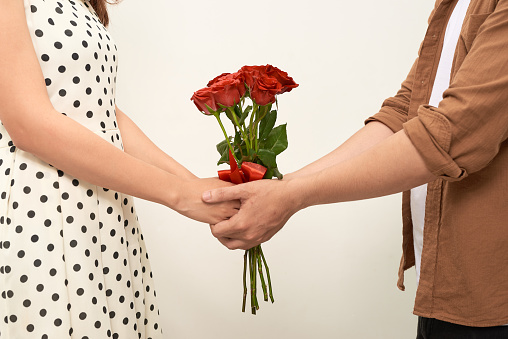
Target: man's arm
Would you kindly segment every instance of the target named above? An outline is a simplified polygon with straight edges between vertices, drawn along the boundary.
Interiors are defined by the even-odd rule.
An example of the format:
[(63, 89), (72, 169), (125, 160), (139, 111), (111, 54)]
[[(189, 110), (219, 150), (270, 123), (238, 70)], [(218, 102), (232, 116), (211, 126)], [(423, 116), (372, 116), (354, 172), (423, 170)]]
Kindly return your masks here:
[(336, 149), (328, 154), (299, 170), (284, 176), (284, 180), (292, 179), (312, 174), (350, 159), (360, 154), (393, 134), (392, 130), (380, 122), (374, 121), (369, 123), (357, 132)]
[(292, 215), (301, 209), (314, 205), (372, 198), (404, 191), (435, 179), (434, 175), (428, 170), (422, 158), (403, 130), (380, 142), (352, 159), (333, 165), (313, 175), (303, 175), (287, 181), (265, 180), (205, 192), (202, 199), (207, 202), (216, 202), (237, 199), (241, 201), (241, 211), (230, 219), (211, 226), (213, 234), (229, 249), (247, 249), (268, 240), (277, 233)]

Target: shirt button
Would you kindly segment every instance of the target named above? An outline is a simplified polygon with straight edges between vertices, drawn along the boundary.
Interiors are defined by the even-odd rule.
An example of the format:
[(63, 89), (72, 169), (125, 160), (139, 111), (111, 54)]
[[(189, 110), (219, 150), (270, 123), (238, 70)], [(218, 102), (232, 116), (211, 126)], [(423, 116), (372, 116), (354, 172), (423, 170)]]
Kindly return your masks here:
[(422, 79), (421, 84), (424, 85), (424, 80), (423, 81)]

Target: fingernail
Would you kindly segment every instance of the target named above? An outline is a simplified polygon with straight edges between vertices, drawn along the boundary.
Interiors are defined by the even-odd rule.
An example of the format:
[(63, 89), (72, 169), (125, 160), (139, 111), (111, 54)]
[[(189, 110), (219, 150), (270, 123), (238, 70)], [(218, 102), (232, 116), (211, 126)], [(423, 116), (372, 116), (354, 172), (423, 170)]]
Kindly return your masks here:
[(209, 191), (207, 191), (202, 194), (202, 199), (205, 201), (209, 201), (211, 198), (211, 192)]

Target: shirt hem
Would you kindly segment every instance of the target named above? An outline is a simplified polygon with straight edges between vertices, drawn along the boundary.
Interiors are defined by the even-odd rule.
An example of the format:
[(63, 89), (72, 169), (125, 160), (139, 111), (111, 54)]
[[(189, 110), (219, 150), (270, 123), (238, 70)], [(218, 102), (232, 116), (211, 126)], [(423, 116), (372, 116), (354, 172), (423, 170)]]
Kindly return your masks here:
[(470, 321), (455, 317), (447, 313), (423, 312), (424, 311), (413, 310), (414, 315), (420, 316), (428, 318), (432, 318), (447, 322), (465, 326), (474, 327), (485, 327), (504, 326), (508, 324), (508, 317), (503, 318), (500, 320), (473, 321)]

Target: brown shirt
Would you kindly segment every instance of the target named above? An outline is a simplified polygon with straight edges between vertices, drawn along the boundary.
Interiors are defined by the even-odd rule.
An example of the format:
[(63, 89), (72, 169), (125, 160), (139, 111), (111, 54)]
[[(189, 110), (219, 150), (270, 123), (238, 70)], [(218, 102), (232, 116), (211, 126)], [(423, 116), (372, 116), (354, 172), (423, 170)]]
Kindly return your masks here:
[[(398, 93), (384, 102), (381, 111), (366, 121), (381, 121), (395, 132), (403, 129), (423, 158), (429, 170), (440, 178), (428, 184), (425, 217), (424, 237), (420, 279), (415, 302), (414, 314), (469, 326), (491, 326), (508, 324), (508, 140), (508, 24), (508, 0), (471, 0), (461, 31), (453, 62), (450, 84), (437, 108), (428, 105), (442, 47), (446, 26), (457, 0), (438, 0), (429, 19), (429, 26), (416, 61)], [(403, 290), (403, 271), (415, 265), (409, 191), (403, 193), (403, 250), (398, 285)]]

